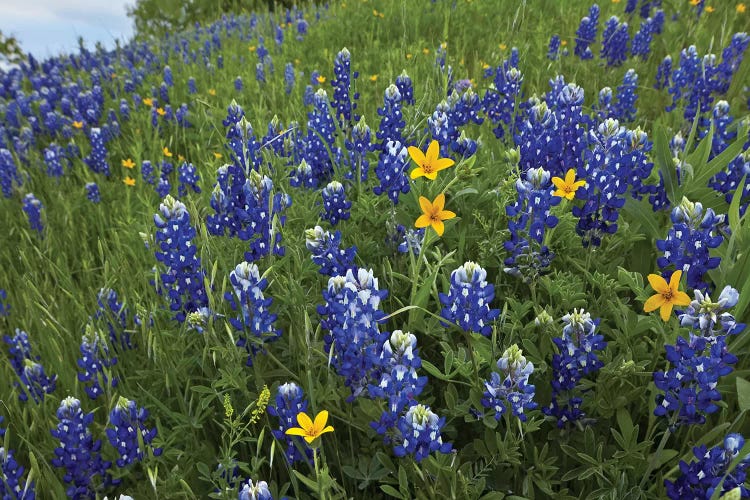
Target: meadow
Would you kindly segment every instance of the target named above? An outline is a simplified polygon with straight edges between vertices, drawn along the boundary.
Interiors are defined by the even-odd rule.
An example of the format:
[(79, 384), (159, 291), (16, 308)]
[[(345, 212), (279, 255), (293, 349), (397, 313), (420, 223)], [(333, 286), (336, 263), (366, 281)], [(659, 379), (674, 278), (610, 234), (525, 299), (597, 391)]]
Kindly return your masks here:
[(32, 58), (0, 74), (0, 496), (4, 499), (62, 498), (285, 498), (676, 499), (750, 498), (745, 475), (750, 461), (750, 364), (745, 323), (750, 315), (750, 178), (750, 35), (750, 15), (744, 2), (691, 0), (618, 0), (593, 3), (568, 0), (350, 0), (225, 16), (156, 39), (141, 36), (112, 50), (82, 45), (78, 52), (41, 61)]

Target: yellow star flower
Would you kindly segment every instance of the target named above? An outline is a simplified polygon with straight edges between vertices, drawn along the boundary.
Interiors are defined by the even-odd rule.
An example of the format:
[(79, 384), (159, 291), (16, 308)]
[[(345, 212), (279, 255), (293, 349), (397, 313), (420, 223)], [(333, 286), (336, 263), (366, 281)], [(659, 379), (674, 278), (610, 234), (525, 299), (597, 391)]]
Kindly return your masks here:
[(143, 104), (150, 107), (153, 106), (153, 99), (151, 98), (143, 98), (142, 100)]
[(217, 152), (213, 152), (214, 157), (217, 159), (219, 159), (223, 157), (223, 155), (222, 154)]
[(442, 236), (444, 232), (444, 225), (443, 221), (456, 217), (455, 212), (444, 210), (445, 200), (445, 193), (440, 193), (432, 203), (427, 198), (420, 196), (419, 201), (421, 209), (423, 213), (415, 222), (415, 227), (420, 228), (431, 226), (436, 232), (438, 236)]
[(212, 88), (208, 90), (208, 93), (212, 96), (216, 96), (217, 93), (215, 89)]
[(126, 176), (123, 180), (122, 182), (126, 185), (132, 187), (133, 185), (134, 187), (136, 183), (135, 179), (129, 176)]
[(298, 413), (297, 420), (299, 427), (290, 428), (286, 430), (285, 434), (288, 435), (302, 436), (308, 444), (312, 443), (317, 438), (324, 433), (333, 432), (334, 428), (331, 426), (326, 426), (328, 418), (328, 411), (323, 410), (316, 415), (314, 422), (306, 413), (302, 412)]
[(679, 290), (679, 285), (682, 273), (682, 270), (677, 270), (671, 276), (668, 284), (664, 278), (656, 274), (648, 274), (648, 280), (651, 286), (657, 293), (651, 296), (644, 304), (644, 312), (649, 313), (659, 308), (661, 317), (664, 322), (667, 322), (671, 316), (673, 306), (684, 306), (690, 304), (690, 298), (686, 293)]
[(159, 116), (165, 116), (166, 112), (163, 108), (159, 107), (156, 111)]
[(424, 176), (431, 180), (435, 180), (439, 171), (453, 166), (455, 162), (449, 158), (439, 158), (439, 142), (433, 139), (428, 148), (426, 154), (423, 154), (421, 150), (412, 146), (407, 149), (411, 159), (419, 166), (412, 171), (410, 175), (412, 179)]
[(250, 45), (248, 48), (248, 49), (250, 52), (254, 52), (256, 49), (257, 48), (253, 45)]
[(746, 7), (744, 3), (738, 3), (736, 7), (736, 12), (739, 13), (745, 13), (746, 11)]
[(707, 13), (711, 13), (715, 11), (715, 9), (711, 6), (707, 6), (705, 9), (705, 10)]
[(557, 190), (553, 192), (553, 196), (557, 196), (570, 200), (574, 199), (576, 191), (581, 187), (586, 185), (586, 180), (575, 181), (575, 169), (570, 168), (567, 172), (564, 180), (559, 177), (553, 177), (551, 180)]
[(378, 76), (377, 74), (373, 74), (372, 76), (371, 74), (370, 81), (372, 82), (376, 82), (378, 78)]
[(83, 128), (83, 122), (81, 121), (74, 121), (73, 120), (72, 125), (75, 129), (79, 129), (79, 130)]
[(125, 168), (131, 169), (134, 168), (135, 164), (132, 160), (133, 159), (127, 158), (129, 159), (123, 160), (121, 161), (121, 165)]
[(169, 147), (165, 147), (167, 146), (163, 147), (163, 152), (164, 156), (169, 157), (171, 158), (173, 155), (168, 148)]
[(326, 77), (321, 75), (317, 77), (317, 82), (320, 84), (324, 84), (326, 81)]

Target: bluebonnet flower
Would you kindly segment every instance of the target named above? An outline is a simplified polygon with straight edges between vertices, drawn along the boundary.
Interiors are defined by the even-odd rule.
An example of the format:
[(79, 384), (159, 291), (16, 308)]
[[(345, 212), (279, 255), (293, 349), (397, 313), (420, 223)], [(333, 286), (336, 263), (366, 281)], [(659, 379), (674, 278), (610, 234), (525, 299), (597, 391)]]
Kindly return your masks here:
[(196, 82), (194, 77), (190, 77), (188, 80), (188, 89), (190, 94), (194, 94), (197, 93)]
[(491, 323), (499, 316), (500, 310), (490, 308), (490, 304), (494, 297), (494, 286), (486, 281), (487, 271), (474, 262), (469, 261), (451, 273), (449, 294), (439, 293), (440, 301), (443, 306), (441, 313), (442, 317), (459, 325), (464, 331), (480, 333), (485, 336), (489, 336), (492, 330)]
[(404, 410), (412, 406), (415, 402), (415, 398), (422, 392), (427, 381), (427, 377), (418, 375), (416, 371), (421, 367), (421, 359), (418, 352), (416, 335), (398, 330), (394, 330), (388, 339), (383, 344), (379, 361), (381, 375), (377, 385), (370, 383), (368, 390), (370, 397), (386, 399), (386, 407), (378, 422), (372, 422), (370, 426), (383, 436), (389, 431), (394, 429), (398, 420)]
[(552, 388), (552, 400), (550, 405), (542, 410), (546, 415), (554, 417), (557, 421), (558, 427), (562, 428), (568, 423), (583, 419), (585, 415), (581, 408), (583, 400), (581, 391), (578, 387), (580, 380), (585, 376), (596, 372), (604, 365), (595, 352), (606, 348), (607, 343), (601, 334), (595, 333), (600, 320), (592, 320), (589, 313), (575, 309), (573, 313), (567, 314), (562, 318), (565, 324), (561, 337), (555, 337), (553, 341), (559, 350), (559, 354), (554, 354), (552, 361), (553, 377), (551, 382)]
[(264, 84), (266, 83), (265, 68), (264, 64), (260, 62), (259, 61), (256, 65), (256, 79), (259, 83)]
[(130, 316), (130, 312), (123, 303), (119, 302), (118, 295), (114, 290), (107, 288), (102, 288), (98, 293), (97, 299), (98, 309), (94, 317), (96, 319), (104, 319), (109, 332), (109, 345), (116, 350), (123, 349), (133, 349), (130, 336), (130, 332), (137, 326), (141, 326), (141, 319), (136, 315)]
[(236, 91), (242, 91), (243, 87), (243, 82), (241, 77), (239, 76), (237, 76), (234, 81), (234, 87)]
[(687, 284), (689, 288), (697, 289), (705, 292), (710, 289), (710, 284), (703, 279), (707, 272), (718, 267), (721, 260), (718, 256), (711, 257), (710, 250), (719, 247), (723, 241), (721, 230), (724, 224), (725, 216), (715, 214), (712, 208), (704, 210), (701, 202), (693, 203), (684, 198), (679, 206), (672, 209), (671, 218), (673, 225), (665, 240), (656, 240), (657, 249), (664, 254), (656, 260), (663, 272), (673, 265), (675, 270), (682, 270), (687, 275)]
[(300, 17), (298, 18), (296, 26), (298, 35), (296, 37), (299, 42), (303, 39), (303, 36), (307, 34), (309, 25), (300, 12)]
[(64, 173), (62, 162), (64, 156), (64, 152), (62, 148), (53, 142), (48, 147), (44, 149), (44, 157), (47, 168), (47, 175), (51, 177), (61, 177)]
[(178, 167), (179, 177), (179, 182), (178, 193), (180, 197), (186, 196), (190, 187), (195, 193), (200, 193), (202, 189), (196, 184), (200, 181), (200, 177), (195, 166), (191, 163), (184, 162)]
[(484, 380), (485, 389), (481, 403), (486, 408), (495, 411), (495, 419), (499, 421), (506, 410), (506, 407), (509, 403), (512, 413), (521, 420), (525, 422), (527, 418), (525, 411), (534, 409), (538, 406), (534, 401), (535, 389), (534, 385), (529, 384), (529, 376), (534, 372), (534, 365), (525, 358), (517, 345), (513, 343), (503, 354), (497, 362), (498, 371), (492, 371), (490, 380)]
[(355, 268), (353, 260), (356, 254), (356, 247), (354, 246), (344, 249), (340, 248), (341, 242), (341, 235), (340, 231), (335, 231), (332, 235), (329, 231), (324, 231), (319, 225), (314, 228), (305, 230), (306, 243), (306, 247), (312, 254), (312, 260), (316, 265), (320, 266), (319, 273), (325, 275), (333, 277), (346, 274), (347, 270)]
[(396, 77), (395, 84), (401, 96), (401, 101), (403, 104), (412, 105), (415, 103), (413, 88), (413, 83), (411, 79), (408, 75), (404, 69), (400, 75)]
[(110, 174), (110, 167), (107, 158), (107, 152), (103, 133), (101, 128), (94, 127), (89, 130), (89, 137), (91, 148), (90, 154), (84, 159), (84, 161), (94, 173), (101, 173), (108, 177)]
[(602, 48), (600, 57), (607, 60), (607, 66), (620, 66), (627, 58), (629, 50), (630, 37), (628, 31), (628, 24), (624, 22), (620, 22), (617, 16), (612, 16), (605, 25), (603, 33)]
[(408, 409), (407, 413), (398, 420), (397, 427), (401, 434), (401, 438), (394, 446), (394, 454), (400, 458), (411, 453), (417, 462), (420, 462), (432, 452), (449, 453), (452, 448), (451, 443), (444, 443), (441, 434), (441, 430), (445, 423), (445, 418), (437, 416), (428, 406), (417, 404)]
[(332, 181), (322, 190), (323, 204), (324, 212), (320, 215), (334, 226), (341, 220), (348, 220), (350, 217), (351, 202), (346, 199), (344, 187), (339, 181)]
[(627, 14), (631, 14), (634, 13), (637, 7), (639, 0), (627, 0), (624, 12)]
[(5, 289), (0, 289), (0, 317), (7, 316), (10, 314), (10, 305), (7, 301), (7, 293)]
[(536, 169), (529, 169), (526, 175), (526, 180), (518, 179), (516, 183), (518, 198), (514, 205), (506, 207), (506, 214), (511, 219), (508, 223), (511, 239), (504, 243), (504, 248), (510, 252), (510, 256), (504, 260), (504, 272), (516, 277), (521, 278), (528, 283), (534, 281), (547, 270), (554, 255), (547, 246), (542, 244), (546, 228), (552, 228), (557, 225), (558, 219), (550, 213), (551, 206), (559, 205), (561, 198), (552, 196), (552, 186), (550, 182), (550, 174), (540, 167)]
[(589, 46), (596, 41), (600, 10), (597, 4), (593, 4), (590, 9), (588, 16), (582, 18), (579, 27), (576, 32), (576, 43), (574, 51), (575, 55), (583, 59), (593, 59), (593, 54)]
[[(69, 485), (66, 491), (67, 497), (78, 499), (93, 499), (97, 497), (99, 487), (117, 483), (111, 479), (108, 469), (111, 467), (111, 462), (103, 461), (101, 453), (101, 440), (95, 440), (89, 428), (94, 418), (93, 412), (85, 414), (81, 408), (80, 401), (72, 397), (67, 397), (61, 403), (57, 411), (58, 424), (56, 428), (51, 431), (52, 436), (60, 441), (60, 445), (54, 449), (55, 458), (51, 459), (52, 466), (64, 469), (63, 481)], [(98, 484), (91, 484), (95, 480)]]
[(205, 273), (201, 267), (200, 258), (196, 255), (197, 248), (192, 241), (196, 233), (190, 222), (190, 216), (184, 204), (168, 195), (160, 206), (159, 211), (154, 217), (154, 222), (158, 230), (156, 234), (157, 249), (155, 253), (156, 259), (163, 265), (164, 270), (160, 275), (161, 280), (160, 293), (166, 293), (170, 303), (170, 310), (175, 313), (174, 319), (183, 323), (188, 313), (209, 305), (204, 284)]
[(391, 142), (403, 142), (402, 132), (405, 126), (402, 111), (402, 102), (403, 98), (398, 88), (395, 84), (391, 84), (386, 89), (384, 93), (384, 105), (377, 110), (378, 115), (382, 117), (376, 136), (381, 144), (381, 150), (387, 150)]
[(167, 86), (165, 82), (162, 81), (159, 88), (159, 98), (162, 103), (166, 104), (170, 103), (168, 86)]
[[(106, 429), (106, 435), (111, 445), (116, 449), (119, 457), (116, 461), (118, 468), (124, 468), (135, 462), (143, 459), (144, 451), (141, 447), (141, 443), (146, 447), (150, 446), (157, 433), (157, 428), (150, 429), (146, 427), (146, 420), (149, 414), (148, 410), (142, 407), (138, 407), (135, 401), (120, 397), (116, 405), (109, 414), (109, 421), (112, 427)], [(162, 448), (152, 448), (152, 455), (159, 456), (162, 452)]]
[(563, 135), (555, 113), (549, 107), (545, 101), (532, 105), (524, 119), (517, 124), (517, 132), (514, 137), (514, 141), (519, 149), (521, 174), (526, 173), (540, 165), (546, 165), (546, 171), (557, 176), (564, 175), (560, 159), (563, 148)]
[(313, 95), (313, 110), (308, 113), (307, 132), (304, 149), (304, 158), (312, 170), (312, 177), (316, 186), (329, 181), (333, 174), (333, 164), (331, 156), (338, 157), (341, 153), (335, 145), (335, 132), (336, 128), (334, 120), (329, 111), (330, 106), (327, 94), (324, 89), (320, 89)]
[(623, 122), (631, 122), (635, 120), (637, 110), (635, 104), (638, 98), (636, 92), (638, 85), (638, 75), (632, 68), (626, 72), (623, 82), (617, 89), (616, 97), (618, 102), (614, 106), (613, 113), (608, 117), (615, 118)]
[(497, 138), (504, 138), (506, 128), (510, 127), (516, 104), (516, 100), (521, 94), (521, 86), (523, 82), (523, 74), (518, 68), (518, 51), (514, 48), (511, 53), (511, 57), (495, 69), (488, 69), (489, 74), (494, 74), (493, 81), (482, 100), (482, 106), (487, 116), (496, 126), (492, 131)]
[(293, 63), (290, 62), (285, 65), (284, 77), (285, 87), (285, 91), (287, 95), (291, 94), (294, 87), (296, 75)]
[(375, 148), (371, 141), (372, 137), (370, 128), (366, 123), (363, 116), (356, 125), (352, 128), (351, 137), (345, 139), (345, 146), (349, 153), (349, 162), (351, 167), (351, 171), (346, 173), (346, 178), (355, 178), (364, 183), (368, 178), (370, 161), (367, 157), (367, 152), (371, 151)]
[(164, 83), (170, 87), (174, 86), (172, 71), (169, 65), (165, 65), (163, 69), (163, 79)]
[(149, 184), (154, 185), (155, 181), (154, 168), (151, 162), (147, 160), (144, 160), (141, 166), (141, 174), (144, 181)]
[(238, 500), (274, 500), (269, 489), (266, 481), (258, 481), (257, 483), (253, 483), (252, 479), (248, 479), (242, 486), (239, 491)]
[(94, 203), (100, 203), (101, 199), (99, 188), (97, 184), (93, 182), (90, 182), (85, 185), (88, 200)]
[(117, 358), (111, 356), (106, 340), (102, 334), (89, 326), (81, 341), (80, 349), (81, 357), (76, 361), (79, 368), (78, 380), (84, 384), (84, 390), (93, 401), (105, 392), (108, 385), (114, 388), (118, 386), (118, 379), (112, 375), (108, 375), (109, 369), (117, 363)]
[[(29, 483), (23, 479), (25, 469), (16, 461), (14, 451), (0, 446), (0, 477), (0, 497), (4, 500), (33, 500), (36, 498), (35, 493), (35, 485), (33, 482)], [(4, 433), (4, 429), (0, 429), (0, 438)]]
[(409, 193), (410, 186), (406, 171), (409, 165), (409, 159), (406, 147), (401, 142), (389, 140), (380, 154), (378, 164), (375, 169), (375, 173), (381, 184), (374, 187), (373, 192), (377, 195), (387, 194), (394, 205), (398, 204), (399, 195)]
[[(270, 313), (269, 307), (274, 303), (271, 297), (266, 298), (263, 293), (268, 283), (265, 278), (261, 278), (257, 265), (248, 262), (244, 262), (237, 265), (235, 269), (230, 273), (230, 281), (234, 292), (225, 292), (225, 298), (230, 304), (233, 310), (239, 311), (239, 316), (230, 318), (230, 322), (235, 329), (241, 333), (235, 345), (246, 349), (248, 354), (247, 365), (252, 366), (252, 357), (260, 351), (265, 343), (277, 340), (281, 335), (281, 330), (274, 325), (278, 315)], [(245, 335), (246, 331), (249, 335)]]
[[(303, 446), (303, 442), (301, 438), (297, 436), (286, 435), (286, 430), (298, 426), (297, 419), (298, 414), (307, 411), (308, 405), (308, 401), (304, 397), (303, 391), (295, 382), (289, 382), (279, 386), (275, 400), (276, 406), (269, 405), (267, 408), (269, 415), (279, 418), (279, 425), (278, 429), (273, 429), (272, 433), (276, 439), (287, 444), (285, 455), (289, 464), (293, 464), (298, 461), (310, 461), (312, 458), (312, 451), (308, 446)], [(300, 449), (301, 446), (304, 450), (304, 456)]]
[(634, 36), (632, 42), (631, 51), (632, 57), (640, 56), (643, 61), (647, 60), (650, 53), (654, 30), (654, 23), (652, 19), (648, 18), (642, 22), (639, 31)]
[(37, 199), (33, 193), (27, 193), (23, 199), (23, 210), (27, 215), (31, 229), (36, 230), (41, 236), (44, 230), (44, 226), (42, 220), (42, 210), (44, 207), (41, 201)]
[(186, 103), (182, 103), (175, 113), (175, 118), (177, 122), (180, 126), (184, 128), (188, 128), (193, 127), (191, 123), (188, 119), (189, 111)]
[(351, 129), (353, 122), (359, 121), (359, 117), (354, 114), (357, 106), (358, 93), (351, 93), (351, 89), (353, 82), (358, 78), (358, 72), (351, 70), (351, 54), (345, 47), (336, 56), (334, 62), (334, 73), (335, 77), (331, 83), (333, 87), (333, 99), (331, 104), (335, 112), (335, 117), (338, 121), (340, 127), (346, 131)]
[(14, 183), (19, 186), (22, 184), (22, 179), (18, 172), (15, 162), (12, 155), (8, 149), (0, 149), (0, 187), (5, 198), (11, 198)]
[(367, 389), (369, 381), (379, 379), (378, 368), (381, 348), (388, 335), (379, 331), (378, 323), (386, 316), (380, 309), (380, 303), (387, 295), (387, 290), (378, 289), (378, 280), (373, 275), (372, 270), (360, 269), (354, 270), (348, 269), (345, 276), (336, 276), (329, 279), (327, 289), (322, 293), (326, 304), (318, 306), (318, 314), (322, 317), (321, 326), (325, 332), (324, 339), (325, 352), (332, 352), (331, 364), (339, 375), (345, 378), (345, 384), (352, 391), (348, 401), (352, 401)]
[(273, 193), (273, 183), (270, 178), (253, 170), (247, 179), (241, 168), (236, 165), (224, 165), (217, 170), (217, 182), (211, 197), (211, 206), (216, 211), (216, 215), (209, 215), (207, 219), (209, 233), (216, 235), (227, 234), (231, 237), (237, 237), (244, 241), (250, 241), (250, 251), (245, 253), (245, 259), (249, 261), (257, 260), (273, 251), (275, 255), (284, 255), (284, 248), (281, 244), (281, 234), (277, 227), (278, 223), (283, 226), (286, 219), (282, 212), (291, 205), (291, 197), (283, 193)]
[(410, 228), (406, 228), (402, 225), (399, 224), (396, 228), (397, 232), (401, 235), (401, 239), (398, 243), (398, 251), (402, 253), (407, 253), (411, 251), (417, 257), (421, 252), (422, 245), (424, 241), (425, 232), (425, 228), (418, 229)]
[(551, 60), (557, 60), (559, 56), (560, 48), (561, 41), (559, 35), (552, 35), (549, 42), (548, 49), (547, 58)]
[(745, 443), (745, 439), (740, 434), (730, 433), (724, 439), (723, 444), (708, 449), (706, 445), (697, 446), (693, 448), (693, 454), (697, 460), (689, 463), (681, 460), (679, 464), (680, 476), (674, 481), (664, 480), (667, 496), (672, 500), (713, 498), (716, 489), (723, 480), (721, 492), (718, 496), (729, 498), (728, 492), (738, 489), (740, 493), (733, 498), (750, 498), (750, 490), (746, 485), (747, 469), (750, 464), (750, 456), (744, 456), (734, 468), (729, 467), (738, 456)]
[(35, 403), (41, 403), (45, 394), (50, 394), (56, 390), (57, 375), (47, 376), (42, 365), (28, 358), (23, 361), (23, 370), (18, 374), (22, 384), (26, 387), (26, 391), (19, 394), (20, 401), (27, 401), (30, 394)]
[(708, 295), (695, 290), (695, 298), (680, 316), (681, 325), (692, 327), (687, 338), (679, 336), (675, 345), (665, 345), (666, 357), (670, 365), (667, 371), (654, 372), (654, 381), (656, 386), (662, 393), (657, 395), (654, 415), (669, 417), (670, 425), (701, 424), (706, 421), (706, 415), (714, 413), (720, 409), (716, 403), (721, 400), (721, 394), (717, 388), (719, 378), (730, 374), (733, 370), (731, 366), (737, 362), (737, 357), (728, 351), (726, 336), (739, 333), (746, 325), (736, 322), (734, 316), (724, 311), (736, 305), (740, 294), (731, 287), (725, 287), (720, 296), (718, 302), (713, 302)]

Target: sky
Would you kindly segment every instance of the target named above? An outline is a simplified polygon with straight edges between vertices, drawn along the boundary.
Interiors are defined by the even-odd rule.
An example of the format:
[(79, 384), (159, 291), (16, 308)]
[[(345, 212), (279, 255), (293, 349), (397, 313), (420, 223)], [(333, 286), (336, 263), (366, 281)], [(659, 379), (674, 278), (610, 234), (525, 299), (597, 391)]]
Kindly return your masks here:
[(12, 34), (16, 36), (23, 51), (33, 54), (38, 59), (76, 50), (78, 37), (83, 37), (88, 47), (93, 47), (96, 41), (100, 41), (108, 48), (114, 47), (116, 39), (127, 40), (132, 34), (132, 23), (126, 14), (126, 6), (135, 4), (135, 0), (0, 0), (0, 31), (7, 35)]

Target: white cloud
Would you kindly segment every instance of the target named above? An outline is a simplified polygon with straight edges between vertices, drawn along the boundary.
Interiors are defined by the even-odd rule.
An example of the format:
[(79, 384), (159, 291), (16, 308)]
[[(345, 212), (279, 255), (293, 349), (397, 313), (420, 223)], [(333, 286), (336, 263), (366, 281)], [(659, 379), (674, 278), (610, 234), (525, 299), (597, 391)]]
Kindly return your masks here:
[(22, 49), (38, 57), (42, 57), (75, 50), (80, 35), (90, 47), (98, 40), (110, 47), (114, 45), (114, 40), (128, 38), (132, 32), (132, 23), (126, 15), (126, 5), (133, 4), (134, 0), (35, 0), (31, 3), (27, 0), (0, 0), (0, 29), (5, 33), (12, 33), (19, 39)]

